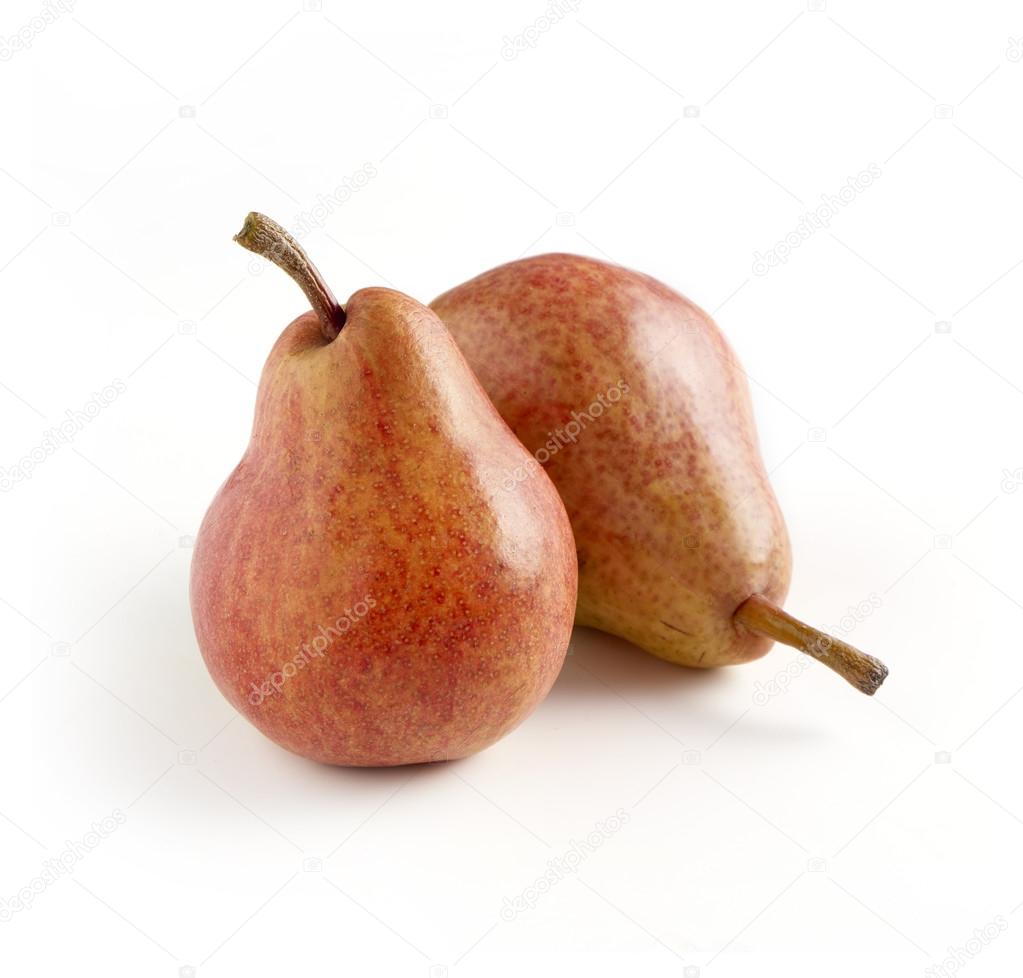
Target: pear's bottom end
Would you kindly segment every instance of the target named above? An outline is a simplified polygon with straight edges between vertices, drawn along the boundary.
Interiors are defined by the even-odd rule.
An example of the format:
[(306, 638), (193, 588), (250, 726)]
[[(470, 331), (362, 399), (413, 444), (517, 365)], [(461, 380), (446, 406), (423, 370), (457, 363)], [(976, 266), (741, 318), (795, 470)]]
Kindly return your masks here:
[(400, 747), (375, 751), (363, 750), (356, 751), (328, 749), (307, 744), (290, 743), (276, 734), (272, 735), (266, 730), (255, 724), (262, 734), (279, 747), (310, 762), (335, 768), (373, 770), (371, 769), (412, 768), (455, 762), (469, 758), (494, 745), (502, 736), (489, 738), (481, 742), (453, 744), (431, 749)]
[(392, 757), (377, 759), (344, 759), (329, 757), (316, 757), (286, 748), (290, 752), (314, 763), (334, 768), (368, 770), (385, 770), (399, 768), (414, 769), (457, 762), (468, 758), (493, 745), (489, 745), (463, 753), (444, 754), (437, 756), (398, 758)]

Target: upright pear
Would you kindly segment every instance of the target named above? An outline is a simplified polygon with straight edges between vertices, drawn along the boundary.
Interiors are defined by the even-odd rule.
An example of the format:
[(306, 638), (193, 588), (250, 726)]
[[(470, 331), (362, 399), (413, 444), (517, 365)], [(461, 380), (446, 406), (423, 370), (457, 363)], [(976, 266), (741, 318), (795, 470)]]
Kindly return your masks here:
[(522, 492), (546, 470), (564, 498), (576, 539), (579, 570), (578, 622), (619, 635), (662, 659), (687, 666), (708, 667), (746, 662), (764, 655), (775, 639), (793, 645), (828, 665), (865, 693), (872, 694), (888, 672), (877, 660), (794, 619), (780, 609), (790, 583), (791, 554), (785, 525), (762, 463), (745, 374), (713, 319), (686, 298), (650, 277), (602, 261), (565, 254), (549, 254), (500, 266), (442, 295), (431, 305), (448, 327), (502, 415), (537, 460), (512, 480)]
[(471, 754), (497, 741), (523, 720), (546, 695), (567, 653), (576, 598), (576, 561), (570, 526), (557, 492), (544, 475), (514, 494), (500, 488), (507, 470), (529, 462), (529, 455), (498, 415), (436, 314), (407, 296), (384, 288), (362, 289), (341, 307), (300, 247), (280, 226), (254, 213), (236, 240), (286, 269), (302, 287), (313, 307), (283, 330), (262, 373), (251, 440), (243, 458), (216, 495), (198, 534), (192, 567), (191, 602), (198, 643), (214, 680), (231, 704), (277, 744), (309, 758), (338, 765), (374, 766), (443, 760)]

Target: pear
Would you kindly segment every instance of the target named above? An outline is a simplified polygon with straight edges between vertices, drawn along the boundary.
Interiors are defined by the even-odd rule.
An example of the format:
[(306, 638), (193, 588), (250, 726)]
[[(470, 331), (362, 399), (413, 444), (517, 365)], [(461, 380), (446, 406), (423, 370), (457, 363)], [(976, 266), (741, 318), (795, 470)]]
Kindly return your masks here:
[(522, 492), (543, 467), (564, 498), (576, 539), (579, 570), (578, 622), (618, 635), (658, 657), (684, 666), (711, 667), (747, 662), (765, 654), (774, 640), (792, 645), (829, 666), (866, 694), (873, 694), (888, 672), (881, 662), (781, 611), (791, 579), (791, 556), (787, 531), (760, 456), (747, 382), (736, 357), (710, 316), (679, 294), (650, 277), (605, 262), (566, 254), (549, 254), (500, 266), (442, 295), (431, 304), (452, 333), (501, 414), (540, 464), (520, 471), (512, 481)]
[(275, 743), (308, 758), (336, 765), (383, 766), (461, 758), (491, 745), (519, 724), (545, 696), (562, 666), (570, 637), (577, 590), (576, 554), (564, 506), (546, 475), (513, 494), (501, 488), (506, 473), (531, 459), (495, 410), (436, 314), (404, 294), (384, 288), (362, 289), (341, 308), (296, 241), (271, 220), (251, 213), (236, 240), (290, 272), (314, 307), (288, 325), (274, 346), (261, 376), (250, 446), (213, 501), (198, 533), (191, 574), (191, 604), (198, 643), (212, 677), (229, 702)]

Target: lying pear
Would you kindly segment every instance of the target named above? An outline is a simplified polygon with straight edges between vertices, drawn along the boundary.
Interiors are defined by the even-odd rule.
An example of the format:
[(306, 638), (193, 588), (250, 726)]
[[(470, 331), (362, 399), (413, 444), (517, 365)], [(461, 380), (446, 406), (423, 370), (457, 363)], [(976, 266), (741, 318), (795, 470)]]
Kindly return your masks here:
[(277, 341), (262, 373), (251, 440), (243, 458), (217, 494), (198, 533), (191, 575), (191, 606), (200, 649), (213, 678), (231, 704), (277, 744), (309, 758), (338, 765), (394, 765), (464, 757), (492, 744), (521, 722), (546, 695), (567, 654), (576, 598), (576, 560), (569, 522), (556, 490), (545, 476), (511, 495), (499, 486), (505, 470), (529, 462), (529, 455), (498, 415), (436, 314), (407, 296), (385, 288), (361, 289), (341, 308), (298, 244), (284, 230), (262, 215), (251, 214), (236, 241), (290, 272), (314, 307), (289, 325)]
[[(794, 646), (829, 666), (866, 694), (873, 694), (888, 673), (882, 662), (787, 615), (781, 608), (790, 583), (791, 557), (787, 532), (760, 456), (746, 377), (713, 319), (687, 299), (650, 277), (590, 258), (553, 253), (513, 262), (489, 271), (439, 297), (431, 305), (450, 330), (501, 414), (558, 487), (567, 507), (578, 549), (579, 595), (576, 621), (621, 636), (660, 658), (686, 666), (708, 667), (747, 662), (766, 654), (774, 639)], [(522, 492), (542, 473), (536, 461), (507, 478), (507, 489)]]

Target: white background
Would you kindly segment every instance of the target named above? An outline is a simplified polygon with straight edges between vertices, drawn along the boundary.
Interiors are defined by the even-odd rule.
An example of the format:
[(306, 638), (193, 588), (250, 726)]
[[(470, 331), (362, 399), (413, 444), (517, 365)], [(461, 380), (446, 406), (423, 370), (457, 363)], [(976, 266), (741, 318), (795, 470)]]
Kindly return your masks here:
[[(1023, 492), (1021, 290), (1023, 15), (1007, 4), (761, 3), (584, 2), (533, 31), (545, 2), (323, 3), (322, 12), (292, 2), (147, 4), (82, 0), (36, 33), (41, 0), (5, 0), (0, 37), (28, 28), (32, 46), (0, 61), (1, 466), (16, 469), (52, 428), (117, 379), (125, 391), (0, 498), (0, 738), (0, 897), (9, 901), (94, 824), (119, 811), (125, 820), (0, 928), (0, 971), (17, 976), (512, 975), (924, 975), (958, 946), (961, 973), (1003, 976), (1023, 952), (1023, 786), (1020, 781)], [(379, 772), (322, 768), (281, 751), (233, 713), (204, 672), (186, 604), (190, 535), (247, 441), (258, 372), (273, 340), (305, 302), (283, 273), (264, 271), (230, 240), (251, 208), (289, 223), (368, 166), (376, 173), (304, 241), (342, 299), (361, 286), (388, 283), (425, 301), (480, 270), (524, 254), (565, 250), (606, 257), (658, 276), (713, 312), (749, 369), (766, 460), (791, 529), (796, 565), (789, 609), (886, 659), (892, 676), (873, 701), (785, 648), (746, 668), (699, 674), (671, 668), (611, 638), (580, 632), (549, 700), (506, 741), (463, 763)], [(764, 276), (751, 267), (808, 212), (873, 163), (882, 175)], [(628, 818), (513, 921), (500, 914), (619, 810)], [(506, 40), (529, 30), (533, 47), (506, 50)], [(861, 602), (877, 605), (863, 620), (842, 619)], [(993, 941), (966, 946), (986, 926)]]

